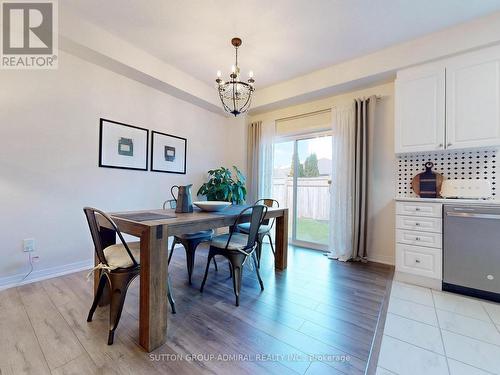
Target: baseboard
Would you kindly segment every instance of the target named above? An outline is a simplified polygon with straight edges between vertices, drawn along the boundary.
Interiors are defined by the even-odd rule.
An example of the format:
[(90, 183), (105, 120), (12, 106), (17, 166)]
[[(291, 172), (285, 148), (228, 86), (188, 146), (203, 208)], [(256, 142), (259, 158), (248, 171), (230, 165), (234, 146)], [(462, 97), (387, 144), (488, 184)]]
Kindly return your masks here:
[[(14, 287), (48, 279), (68, 274), (86, 270), (89, 270), (94, 267), (94, 259), (91, 259), (68, 264), (34, 271), (24, 280), (25, 273), (6, 277), (0, 277), (0, 290), (2, 290)], [(180, 244), (176, 244), (175, 248), (182, 247)]]
[(94, 265), (94, 260), (92, 259), (82, 261), (68, 264), (34, 271), (24, 280), (22, 280), (26, 273), (0, 278), (0, 290), (2, 290), (18, 286), (52, 278), (72, 273), (91, 269)]
[(368, 259), (368, 261), (379, 263), (381, 263), (394, 266), (395, 264), (394, 257), (385, 255), (378, 255), (370, 256), (369, 254)]
[(402, 282), (420, 286), (437, 290), (442, 290), (442, 281), (438, 279), (415, 275), (397, 271), (394, 276), (394, 280)]

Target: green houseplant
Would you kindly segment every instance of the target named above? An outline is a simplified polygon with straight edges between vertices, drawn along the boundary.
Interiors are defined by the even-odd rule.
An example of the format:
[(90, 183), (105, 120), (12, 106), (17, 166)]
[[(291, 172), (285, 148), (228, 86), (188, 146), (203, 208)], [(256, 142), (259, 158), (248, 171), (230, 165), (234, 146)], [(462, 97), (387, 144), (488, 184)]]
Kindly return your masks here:
[(246, 179), (242, 172), (235, 166), (233, 166), (234, 176), (231, 170), (224, 167), (208, 171), (209, 180), (200, 187), (197, 193), (199, 195), (205, 195), (208, 201), (227, 201), (236, 204), (240, 204), (244, 203), (247, 193), (245, 185)]

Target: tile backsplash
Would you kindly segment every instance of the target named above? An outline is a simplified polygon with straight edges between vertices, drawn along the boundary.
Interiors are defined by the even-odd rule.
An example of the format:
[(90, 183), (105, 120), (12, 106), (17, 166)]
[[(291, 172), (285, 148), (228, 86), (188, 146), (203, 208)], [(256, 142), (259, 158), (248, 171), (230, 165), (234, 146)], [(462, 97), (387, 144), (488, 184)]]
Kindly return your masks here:
[(425, 170), (424, 164), (429, 161), (434, 163), (433, 171), (440, 173), (447, 179), (488, 179), (492, 185), (493, 196), (496, 196), (496, 175), (498, 160), (497, 156), (498, 150), (490, 150), (454, 151), (448, 151), (399, 155), (397, 159), (396, 192), (399, 197), (417, 197), (411, 187), (412, 178)]

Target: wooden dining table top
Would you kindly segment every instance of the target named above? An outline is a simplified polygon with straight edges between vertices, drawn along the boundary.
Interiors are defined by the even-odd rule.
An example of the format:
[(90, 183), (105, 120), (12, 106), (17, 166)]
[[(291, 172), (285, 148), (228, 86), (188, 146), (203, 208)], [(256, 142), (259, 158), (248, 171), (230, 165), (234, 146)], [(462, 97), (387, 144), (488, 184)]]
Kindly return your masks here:
[[(130, 234), (142, 232), (143, 229), (152, 227), (163, 226), (167, 226), (169, 235), (175, 235), (189, 233), (195, 231), (209, 229), (216, 227), (222, 227), (234, 224), (235, 220), (242, 210), (251, 206), (243, 205), (233, 205), (223, 210), (215, 212), (203, 211), (195, 208), (193, 212), (189, 213), (176, 213), (174, 209), (157, 209), (132, 211), (114, 212), (108, 214), (119, 227), (125, 232)], [(138, 221), (129, 218), (125, 218), (119, 215), (140, 214), (142, 213), (151, 213), (171, 216), (173, 217), (152, 220)], [(284, 211), (289, 210), (286, 208), (273, 208), (269, 207), (265, 218), (274, 218), (282, 216)], [(243, 223), (246, 217), (250, 218), (250, 214), (243, 216), (242, 221)]]

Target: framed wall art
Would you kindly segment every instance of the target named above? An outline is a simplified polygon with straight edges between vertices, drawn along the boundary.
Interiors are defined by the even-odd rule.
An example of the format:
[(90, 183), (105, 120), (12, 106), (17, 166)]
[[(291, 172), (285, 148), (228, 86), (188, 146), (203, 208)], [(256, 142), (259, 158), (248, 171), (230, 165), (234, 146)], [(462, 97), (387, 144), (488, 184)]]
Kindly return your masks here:
[(99, 150), (99, 167), (115, 168), (137, 170), (148, 170), (148, 145), (149, 131), (146, 129), (122, 123), (101, 118), (100, 123)]
[(187, 139), (180, 137), (154, 131), (152, 131), (151, 144), (151, 171), (181, 174), (186, 174)]

